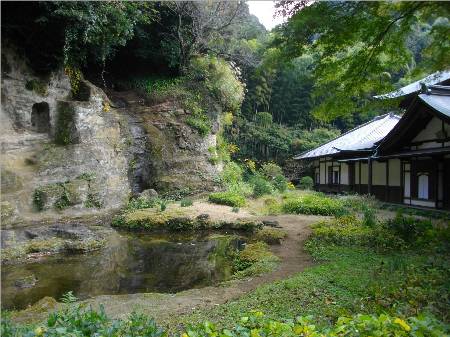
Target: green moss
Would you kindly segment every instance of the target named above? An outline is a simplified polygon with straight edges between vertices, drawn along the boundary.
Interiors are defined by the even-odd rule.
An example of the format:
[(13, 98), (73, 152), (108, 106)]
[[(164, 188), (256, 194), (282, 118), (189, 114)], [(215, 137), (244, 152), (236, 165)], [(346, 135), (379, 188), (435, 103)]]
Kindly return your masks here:
[(42, 96), (47, 96), (48, 94), (47, 82), (46, 84), (45, 82), (33, 79), (34, 80), (28, 80), (25, 85), (25, 88), (28, 90), (33, 91), (38, 94)]
[(7, 219), (14, 215), (14, 209), (10, 203), (6, 201), (2, 201), (0, 204), (0, 211), (1, 219), (2, 221)]
[(258, 242), (246, 245), (244, 250), (238, 252), (234, 260), (234, 266), (236, 271), (234, 274), (234, 278), (239, 278), (257, 275), (268, 272), (274, 270), (279, 262), (279, 258), (270, 252), (268, 245), (262, 242)]
[(255, 239), (259, 241), (262, 241), (268, 244), (280, 244), (282, 239), (283, 239), (288, 235), (285, 231), (277, 229), (269, 228), (263, 228), (255, 233)]
[(57, 105), (57, 115), (55, 129), (55, 143), (59, 145), (65, 145), (77, 143), (78, 141), (76, 134), (75, 123), (74, 110), (72, 106), (67, 102), (59, 101)]
[(36, 188), (33, 194), (33, 203), (37, 211), (42, 211), (44, 208), (46, 200), (46, 196), (44, 192), (41, 188)]
[(103, 205), (100, 199), (97, 194), (92, 193), (88, 193), (87, 196), (84, 206), (87, 208), (101, 208)]
[(238, 219), (234, 221), (214, 221), (207, 217), (197, 216), (186, 208), (169, 208), (163, 212), (156, 208), (142, 209), (128, 211), (115, 217), (112, 223), (113, 226), (130, 230), (160, 230), (181, 231), (197, 229), (230, 229), (242, 231), (252, 232), (262, 228), (263, 224), (259, 221), (250, 219)]

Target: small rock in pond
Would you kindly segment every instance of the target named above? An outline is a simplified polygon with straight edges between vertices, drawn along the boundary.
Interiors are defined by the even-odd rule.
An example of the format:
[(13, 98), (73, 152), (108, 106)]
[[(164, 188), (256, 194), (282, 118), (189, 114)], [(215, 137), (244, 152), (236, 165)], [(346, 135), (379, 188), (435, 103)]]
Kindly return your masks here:
[(37, 279), (35, 275), (32, 275), (28, 276), (15, 280), (15, 286), (18, 288), (30, 288), (35, 286), (38, 280)]
[(274, 220), (265, 220), (261, 222), (264, 224), (262, 225), (276, 228), (282, 228), (279, 224), (279, 222)]

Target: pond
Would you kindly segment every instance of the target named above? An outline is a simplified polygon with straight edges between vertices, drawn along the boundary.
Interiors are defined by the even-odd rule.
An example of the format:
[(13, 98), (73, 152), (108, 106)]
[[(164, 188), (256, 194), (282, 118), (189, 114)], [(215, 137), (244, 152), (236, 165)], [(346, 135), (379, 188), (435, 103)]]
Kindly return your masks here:
[(46, 258), (40, 261), (17, 265), (3, 266), (1, 278), (2, 284), (2, 292), (1, 296), (3, 309), (22, 309), (46, 296), (51, 296), (58, 300), (65, 292), (72, 291), (80, 300), (99, 295), (150, 292), (164, 292), (169, 293), (216, 284), (231, 277), (232, 266), (229, 254), (232, 249), (242, 249), (245, 240), (234, 235), (224, 235), (216, 233), (203, 233), (176, 235), (162, 234), (120, 233), (116, 232), (108, 240), (107, 246), (98, 251), (87, 254), (59, 255)]

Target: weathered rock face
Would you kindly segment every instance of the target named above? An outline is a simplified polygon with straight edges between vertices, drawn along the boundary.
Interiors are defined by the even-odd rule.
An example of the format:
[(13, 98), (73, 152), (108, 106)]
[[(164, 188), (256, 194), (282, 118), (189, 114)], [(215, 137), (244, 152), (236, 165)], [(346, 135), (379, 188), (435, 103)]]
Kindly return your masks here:
[(1, 169), (1, 216), (3, 225), (36, 222), (103, 212), (123, 206), (131, 193), (136, 195), (147, 189), (154, 189), (158, 192), (195, 192), (209, 190), (214, 187), (214, 179), (222, 168), (211, 160), (216, 144), (216, 134), (218, 127), (218, 111), (213, 118), (213, 133), (203, 138), (184, 122), (190, 113), (181, 108), (179, 103), (170, 100), (160, 104), (148, 105), (133, 92), (110, 93), (111, 101), (104, 92), (87, 81), (81, 81), (79, 92), (74, 96), (71, 92), (70, 82), (63, 71), (55, 72), (45, 79), (37, 76), (10, 50), (3, 48), (2, 53), (3, 70), (1, 82), (2, 108), (0, 113), (1, 131), (0, 137), (2, 158)]
[(168, 100), (159, 104), (147, 105), (132, 92), (114, 92), (109, 95), (117, 106), (121, 105), (125, 115), (131, 120), (131, 137), (133, 144), (129, 153), (133, 152), (131, 161), (132, 169), (131, 179), (134, 183), (133, 192), (138, 192), (148, 188), (153, 188), (159, 192), (192, 192), (207, 191), (214, 188), (214, 179), (223, 167), (219, 164), (214, 164), (211, 158), (216, 148), (216, 133), (218, 129), (218, 115), (213, 123), (213, 132), (205, 137), (201, 136), (184, 122), (191, 115), (189, 111), (184, 110), (179, 102), (172, 100)]
[(125, 154), (127, 145), (123, 135), (122, 116), (114, 109), (109, 108), (109, 102), (104, 92), (87, 82), (82, 82), (83, 101), (72, 99), (69, 80), (63, 72), (53, 73), (47, 81), (37, 77), (11, 52), (2, 50), (2, 59), (8, 63), (2, 75), (2, 108), (0, 113), (2, 128), (0, 139), (2, 155), (1, 171), (2, 175), (2, 198), (1, 209), (3, 224), (34, 220), (48, 217), (52, 218), (98, 212), (98, 209), (106, 210), (120, 207), (127, 198), (130, 190), (128, 179), (128, 162)]

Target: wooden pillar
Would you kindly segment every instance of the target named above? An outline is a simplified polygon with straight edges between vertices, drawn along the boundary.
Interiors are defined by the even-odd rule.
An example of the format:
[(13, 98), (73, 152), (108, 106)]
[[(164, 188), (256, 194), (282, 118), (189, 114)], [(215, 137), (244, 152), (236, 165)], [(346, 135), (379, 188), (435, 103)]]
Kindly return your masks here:
[(359, 189), (358, 187), (359, 191), (357, 192), (361, 193), (361, 161), (362, 160), (358, 161), (359, 171), (359, 179), (358, 183), (359, 185)]
[(371, 195), (372, 193), (372, 159), (369, 155), (368, 160), (368, 194)]
[(387, 159), (386, 162), (386, 180), (385, 178), (386, 183), (385, 196), (386, 202), (389, 202), (389, 159)]

